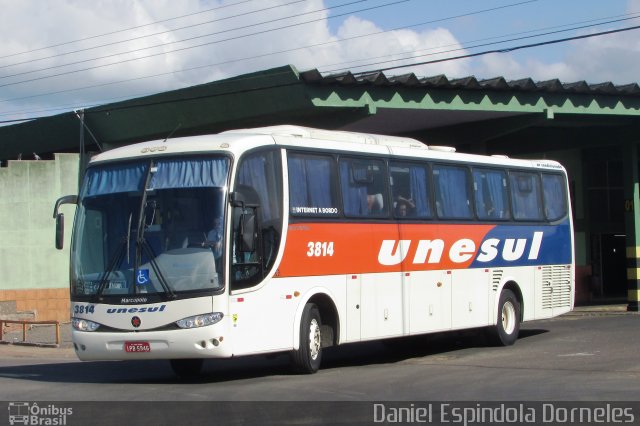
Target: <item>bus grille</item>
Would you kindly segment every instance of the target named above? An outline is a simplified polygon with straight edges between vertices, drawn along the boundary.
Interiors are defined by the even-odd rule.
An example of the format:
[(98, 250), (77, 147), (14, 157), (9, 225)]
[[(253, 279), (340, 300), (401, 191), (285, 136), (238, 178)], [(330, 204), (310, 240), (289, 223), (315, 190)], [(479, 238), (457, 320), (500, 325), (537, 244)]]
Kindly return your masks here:
[(571, 268), (565, 265), (556, 265), (552, 266), (542, 266), (542, 305), (543, 309), (570, 307), (572, 303), (571, 278)]

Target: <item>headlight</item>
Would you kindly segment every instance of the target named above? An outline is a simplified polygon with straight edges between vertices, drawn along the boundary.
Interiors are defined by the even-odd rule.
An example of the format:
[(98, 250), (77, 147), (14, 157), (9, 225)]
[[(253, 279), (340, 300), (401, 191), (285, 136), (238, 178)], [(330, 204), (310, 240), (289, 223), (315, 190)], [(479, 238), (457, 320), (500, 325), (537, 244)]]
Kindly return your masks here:
[(176, 321), (176, 324), (181, 328), (185, 329), (192, 328), (196, 328), (210, 325), (214, 324), (220, 321), (223, 317), (223, 313), (219, 312), (215, 312), (206, 314), (193, 316)]
[(77, 318), (72, 318), (72, 326), (75, 330), (88, 332), (92, 332), (96, 330), (100, 327), (100, 324), (94, 322), (89, 320)]

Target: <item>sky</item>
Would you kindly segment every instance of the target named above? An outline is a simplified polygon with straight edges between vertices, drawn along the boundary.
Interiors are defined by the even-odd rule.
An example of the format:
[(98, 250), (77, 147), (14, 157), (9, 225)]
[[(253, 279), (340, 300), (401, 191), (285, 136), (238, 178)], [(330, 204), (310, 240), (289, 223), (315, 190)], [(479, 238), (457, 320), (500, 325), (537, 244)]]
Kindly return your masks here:
[[(325, 75), (349, 71), (355, 73), (383, 70), (387, 76), (414, 73), (420, 78), (444, 74), (450, 79), (470, 76), (486, 79), (502, 76), (508, 80), (528, 78), (538, 81), (557, 79), (566, 83), (584, 80), (588, 83), (612, 82), (617, 85), (640, 82), (640, 28), (593, 36), (597, 33), (640, 26), (640, 0), (212, 0), (0, 0), (0, 125), (195, 85), (290, 64), (300, 71), (317, 69)], [(516, 47), (587, 35), (592, 37), (514, 50)], [(503, 53), (482, 54), (486, 51), (511, 50)]]

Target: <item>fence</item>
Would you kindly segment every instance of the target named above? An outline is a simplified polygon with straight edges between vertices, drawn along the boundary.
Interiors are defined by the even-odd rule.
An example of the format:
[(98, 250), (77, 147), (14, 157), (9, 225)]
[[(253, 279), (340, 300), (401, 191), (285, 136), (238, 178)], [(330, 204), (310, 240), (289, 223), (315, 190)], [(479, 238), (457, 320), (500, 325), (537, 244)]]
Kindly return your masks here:
[(0, 319), (0, 341), (4, 340), (3, 339), (4, 329), (5, 324), (22, 324), (22, 342), (26, 342), (27, 338), (27, 331), (28, 325), (55, 325), (55, 339), (56, 345), (59, 345), (61, 340), (60, 335), (60, 325), (58, 321), (44, 321), (8, 320)]

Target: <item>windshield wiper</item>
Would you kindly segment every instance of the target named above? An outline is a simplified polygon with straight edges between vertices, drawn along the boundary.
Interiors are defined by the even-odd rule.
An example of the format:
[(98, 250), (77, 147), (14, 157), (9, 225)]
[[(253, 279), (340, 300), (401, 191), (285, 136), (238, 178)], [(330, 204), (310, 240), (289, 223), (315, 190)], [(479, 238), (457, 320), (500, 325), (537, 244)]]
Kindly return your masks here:
[[(144, 250), (149, 258), (149, 262), (157, 277), (160, 284), (168, 298), (175, 299), (176, 295), (168, 283), (155, 259), (156, 257), (144, 236), (146, 225), (146, 213), (148, 189), (152, 174), (155, 172), (154, 162), (151, 160), (145, 181), (141, 202), (137, 228), (136, 252), (134, 276), (137, 276), (137, 272), (142, 262), (142, 251)], [(137, 293), (137, 287), (134, 286), (134, 293)], [(155, 207), (154, 214), (155, 216)]]
[(117, 248), (108, 266), (105, 270), (100, 278), (98, 288), (93, 298), (101, 302), (103, 300), (102, 295), (107, 283), (110, 282), (108, 278), (115, 269), (122, 261), (124, 257), (125, 253), (125, 249), (128, 245), (128, 235), (125, 235), (122, 239)]
[(127, 232), (127, 237), (126, 235), (127, 240), (126, 249), (127, 263), (130, 264), (130, 247), (131, 229), (132, 215), (132, 211), (129, 216)]

